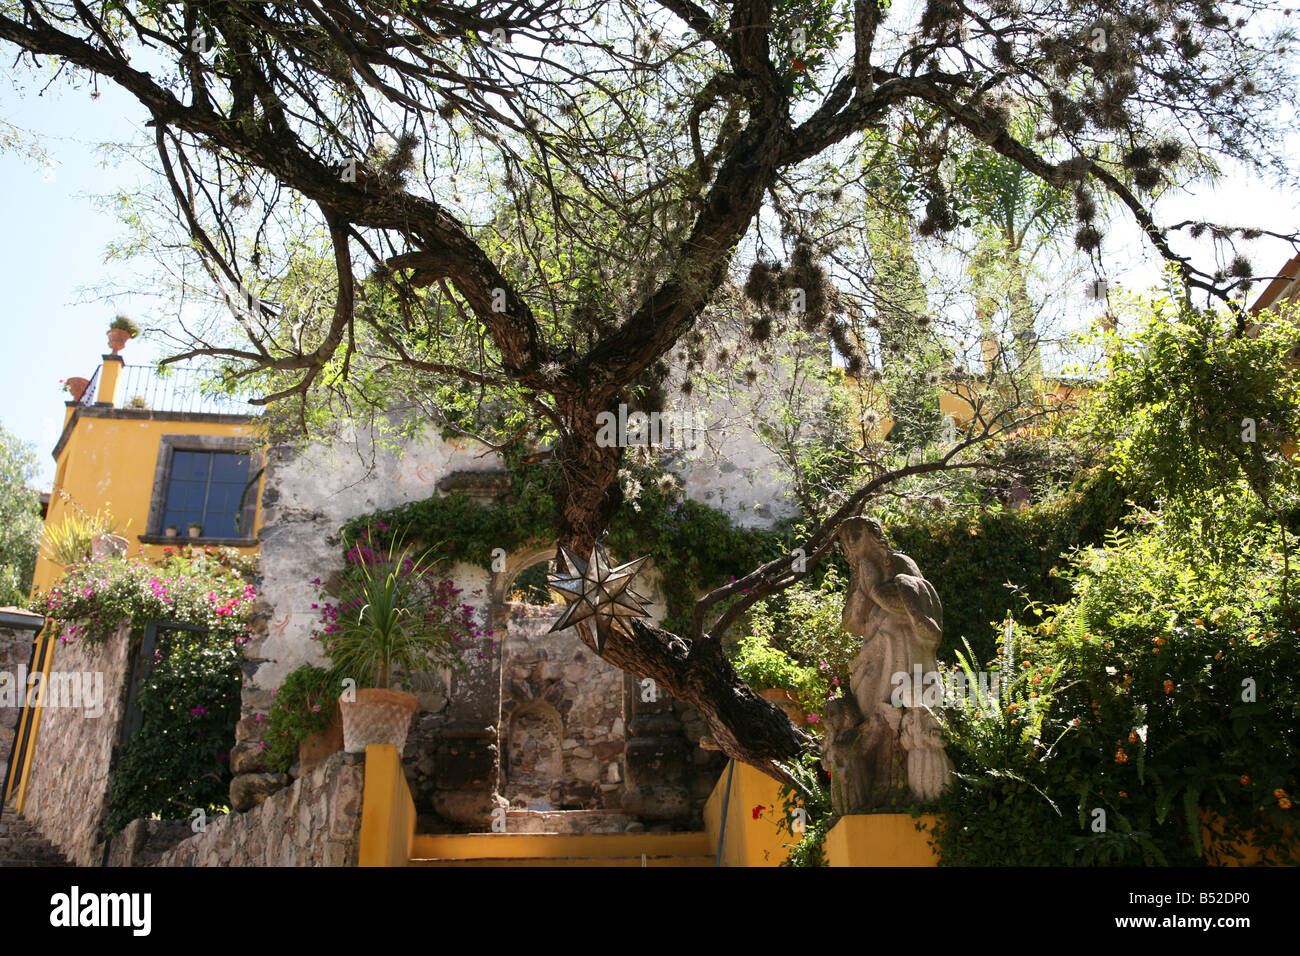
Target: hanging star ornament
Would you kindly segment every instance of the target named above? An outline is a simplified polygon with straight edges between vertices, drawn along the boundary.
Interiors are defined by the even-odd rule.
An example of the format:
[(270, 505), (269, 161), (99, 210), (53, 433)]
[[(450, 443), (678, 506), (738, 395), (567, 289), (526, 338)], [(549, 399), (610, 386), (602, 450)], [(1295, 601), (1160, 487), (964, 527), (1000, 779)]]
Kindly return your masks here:
[(597, 653), (601, 652), (610, 633), (616, 628), (628, 633), (622, 619), (649, 616), (644, 606), (648, 601), (629, 587), (631, 580), (649, 556), (643, 556), (620, 566), (611, 568), (608, 555), (600, 543), (595, 543), (588, 561), (584, 561), (567, 548), (560, 546), (561, 565), (569, 570), (548, 575), (548, 586), (563, 597), (568, 606), (550, 630), (555, 632), (585, 621), (593, 621)]

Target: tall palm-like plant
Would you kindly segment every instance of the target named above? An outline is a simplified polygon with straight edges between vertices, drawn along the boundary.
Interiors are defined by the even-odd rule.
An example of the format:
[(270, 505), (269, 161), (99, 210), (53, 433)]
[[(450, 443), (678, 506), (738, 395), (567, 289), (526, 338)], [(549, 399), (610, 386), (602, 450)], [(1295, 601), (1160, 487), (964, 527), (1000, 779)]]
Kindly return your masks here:
[(459, 654), (461, 623), (452, 604), (449, 582), (435, 580), (434, 547), (413, 558), (396, 540), (385, 554), (372, 551), (367, 544), (357, 546), (354, 577), (344, 585), (338, 618), (326, 640), (326, 650), (338, 678), (352, 678), (359, 687), (391, 688), (395, 671), (406, 675), (444, 668), (457, 669), (462, 662)]

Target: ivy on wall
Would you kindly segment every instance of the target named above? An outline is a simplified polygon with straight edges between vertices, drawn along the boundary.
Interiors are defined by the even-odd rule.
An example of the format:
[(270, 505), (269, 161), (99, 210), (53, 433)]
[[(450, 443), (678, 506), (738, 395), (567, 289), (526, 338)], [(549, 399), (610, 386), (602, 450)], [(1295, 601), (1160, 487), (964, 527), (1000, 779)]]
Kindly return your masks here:
[[(660, 574), (668, 612), (664, 626), (682, 633), (688, 629), (697, 588), (721, 584), (784, 552), (788, 532), (783, 525), (774, 529), (745, 529), (734, 526), (724, 511), (681, 497), (674, 483), (662, 473), (639, 471), (633, 477), (641, 486), (634, 503), (624, 504), (612, 522), (604, 545), (615, 554), (628, 557), (650, 554)], [(350, 543), (369, 528), (379, 544), (386, 546), (397, 535), (429, 545), (440, 542), (440, 552), (450, 561), (490, 567), (494, 548), (511, 553), (529, 544), (554, 539), (557, 515), (554, 470), (544, 465), (523, 465), (512, 469), (512, 488), (503, 501), (485, 505), (460, 494), (433, 497), (355, 518), (343, 527), (343, 538)], [(374, 531), (381, 523), (390, 530)]]
[[(912, 556), (937, 589), (944, 607), (945, 635), (940, 656), (949, 660), (965, 636), (980, 655), (991, 652), (996, 637), (989, 623), (1024, 615), (1027, 602), (1056, 603), (1067, 599), (1070, 587), (1054, 571), (1064, 565), (1063, 553), (1099, 542), (1126, 512), (1126, 491), (1109, 472), (1098, 470), (1067, 496), (1018, 510), (983, 510), (977, 514), (884, 515), (892, 546)], [(699, 590), (719, 586), (795, 546), (790, 521), (769, 529), (740, 529), (719, 509), (682, 497), (671, 477), (646, 469), (633, 475), (640, 488), (634, 501), (623, 506), (612, 521), (605, 544), (613, 553), (628, 557), (649, 553), (661, 575), (668, 611), (664, 626), (679, 633), (688, 632), (693, 604)], [(489, 567), (496, 547), (508, 553), (554, 536), (557, 512), (554, 470), (543, 464), (513, 467), (511, 491), (502, 501), (484, 505), (459, 494), (437, 496), (355, 518), (343, 528), (347, 542), (382, 523), (392, 530), (376, 533), (380, 543), (397, 534), (428, 544), (439, 542), (448, 560)], [(815, 588), (832, 563), (844, 571), (842, 558), (833, 554), (807, 580)], [(772, 599), (774, 612), (779, 613), (780, 594)], [(1015, 590), (1006, 587), (1009, 574), (1014, 576)]]

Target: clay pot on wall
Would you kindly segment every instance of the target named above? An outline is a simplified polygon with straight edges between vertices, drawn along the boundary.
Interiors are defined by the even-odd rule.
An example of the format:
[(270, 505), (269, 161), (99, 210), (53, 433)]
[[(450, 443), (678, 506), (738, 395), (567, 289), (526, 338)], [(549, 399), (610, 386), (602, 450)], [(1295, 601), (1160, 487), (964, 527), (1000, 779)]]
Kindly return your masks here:
[(759, 696), (776, 704), (787, 714), (795, 725), (802, 728), (806, 723), (806, 715), (799, 704), (798, 699), (794, 691), (786, 688), (759, 690)]
[(197, 524), (192, 524), (188, 526), (188, 536), (191, 538), (197, 538), (201, 536), (202, 530), (201, 526)]
[(344, 734), (341, 716), (336, 715), (329, 728), (321, 733), (309, 736), (299, 744), (298, 759), (300, 776), (317, 766), (344, 747)]
[(350, 702), (341, 697), (339, 703), (342, 720), (343, 748), (347, 753), (364, 753), (368, 745), (394, 745), (400, 753), (404, 747), (412, 719), (419, 705), (418, 698), (405, 692), (383, 689), (363, 689), (356, 691), (356, 700)]
[(65, 385), (68, 392), (71, 396), (73, 401), (80, 401), (90, 383), (89, 379), (78, 377), (74, 377), (66, 380)]
[(129, 331), (124, 329), (110, 329), (107, 334), (108, 344), (113, 354), (118, 354), (129, 340), (132, 337)]
[(91, 551), (92, 558), (109, 557), (115, 558), (125, 556), (130, 545), (126, 538), (113, 534), (105, 533), (92, 538)]
[(164, 535), (167, 537), (176, 537), (178, 534), (178, 529), (174, 526), (167, 526), (164, 530)]

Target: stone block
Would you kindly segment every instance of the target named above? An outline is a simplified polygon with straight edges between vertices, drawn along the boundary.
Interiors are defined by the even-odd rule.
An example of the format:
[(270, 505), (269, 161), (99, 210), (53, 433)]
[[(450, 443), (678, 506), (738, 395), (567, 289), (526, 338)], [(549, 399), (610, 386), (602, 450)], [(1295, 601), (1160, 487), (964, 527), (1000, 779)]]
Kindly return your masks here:
[(231, 808), (244, 812), (260, 805), (270, 796), (287, 786), (290, 782), (287, 774), (277, 773), (250, 773), (233, 777), (230, 787)]

